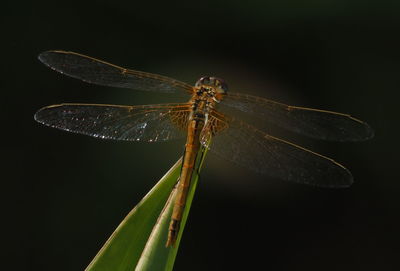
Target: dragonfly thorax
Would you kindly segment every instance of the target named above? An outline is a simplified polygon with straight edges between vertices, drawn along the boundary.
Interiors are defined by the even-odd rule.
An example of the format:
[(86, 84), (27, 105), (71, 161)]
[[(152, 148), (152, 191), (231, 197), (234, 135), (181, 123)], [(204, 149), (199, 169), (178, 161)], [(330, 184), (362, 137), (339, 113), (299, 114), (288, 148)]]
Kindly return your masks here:
[(208, 115), (211, 111), (223, 98), (227, 91), (227, 85), (224, 80), (214, 77), (207, 76), (201, 78), (196, 82), (193, 95), (190, 102), (192, 105), (192, 111), (191, 116), (198, 120), (202, 119), (207, 121)]

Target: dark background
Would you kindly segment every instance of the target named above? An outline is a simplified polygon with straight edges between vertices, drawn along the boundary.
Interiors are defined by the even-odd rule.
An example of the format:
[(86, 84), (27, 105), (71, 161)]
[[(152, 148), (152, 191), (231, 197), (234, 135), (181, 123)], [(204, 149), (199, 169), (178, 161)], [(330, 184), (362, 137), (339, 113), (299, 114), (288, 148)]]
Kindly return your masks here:
[(182, 154), (183, 142), (149, 144), (104, 141), (51, 129), (34, 122), (33, 117), (36, 110), (46, 105), (65, 102), (144, 104), (168, 100), (157, 94), (89, 85), (53, 72), (38, 61), (37, 54), (48, 49), (72, 50), (131, 68), (166, 75), (193, 84), (201, 75), (214, 75), (224, 78), (233, 90), (254, 94), (287, 103), (348, 113), (368, 122), (377, 133), (372, 141), (357, 143), (340, 143), (308, 141), (296, 136), (294, 141), (335, 159), (348, 167), (354, 175), (355, 183), (351, 188), (339, 190), (320, 189), (273, 180), (237, 167), (210, 154), (207, 159), (176, 262), (176, 270), (398, 270), (400, 187), (398, 169), (398, 102), (400, 87), (400, 37), (400, 9), (398, 1), (209, 1), (193, 2), (157, 1), (47, 1), (2, 3), (1, 20), (2, 165), (3, 247), (6, 251), (3, 263), (9, 270), (83, 270), (123, 218)]

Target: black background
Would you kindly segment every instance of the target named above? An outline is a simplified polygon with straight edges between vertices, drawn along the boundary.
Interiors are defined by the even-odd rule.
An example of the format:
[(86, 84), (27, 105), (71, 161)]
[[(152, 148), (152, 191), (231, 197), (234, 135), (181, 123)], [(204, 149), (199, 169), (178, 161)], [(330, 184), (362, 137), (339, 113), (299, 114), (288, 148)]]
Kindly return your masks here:
[(309, 142), (295, 136), (293, 140), (334, 159), (349, 167), (356, 182), (350, 189), (327, 190), (282, 182), (258, 175), (209, 155), (207, 159), (176, 262), (176, 270), (398, 270), (400, 189), (398, 169), (398, 102), (400, 87), (399, 35), (400, 11), (398, 1), (352, 1), (157, 1), (47, 1), (2, 3), (1, 19), (2, 167), (3, 244), (5, 261), (1, 264), (11, 270), (83, 270), (122, 219), (181, 155), (184, 142), (148, 144), (104, 141), (51, 129), (34, 122), (33, 113), (42, 106), (63, 102), (144, 104), (170, 100), (157, 94), (89, 85), (53, 72), (38, 61), (37, 54), (48, 49), (72, 50), (131, 68), (166, 75), (190, 83), (205, 75), (215, 75), (225, 79), (232, 90), (250, 93), (287, 103), (348, 113), (368, 122), (377, 133), (372, 141), (357, 143)]

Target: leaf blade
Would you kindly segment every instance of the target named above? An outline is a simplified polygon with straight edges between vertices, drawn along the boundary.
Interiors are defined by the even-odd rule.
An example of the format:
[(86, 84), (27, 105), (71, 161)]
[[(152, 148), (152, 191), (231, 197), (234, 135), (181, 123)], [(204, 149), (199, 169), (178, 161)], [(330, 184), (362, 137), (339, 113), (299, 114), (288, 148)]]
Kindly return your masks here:
[(85, 270), (90, 271), (116, 270), (118, 271), (133, 270), (139, 260), (148, 238), (169, 195), (179, 176), (181, 162), (179, 160), (160, 180), (128, 215), (124, 219), (103, 246), (96, 256)]
[(104, 271), (113, 270), (120, 271), (135, 270), (139, 271), (150, 270), (163, 270), (167, 271), (172, 270), (178, 250), (183, 231), (186, 223), (199, 177), (199, 173), (203, 163), (207, 149), (202, 146), (196, 158), (195, 169), (192, 176), (190, 188), (177, 239), (173, 247), (165, 247), (171, 214), (173, 207), (175, 192), (174, 186), (179, 177), (181, 168), (181, 159), (175, 163), (173, 167), (169, 170), (151, 190), (131, 211), (120, 224), (85, 270), (88, 271)]

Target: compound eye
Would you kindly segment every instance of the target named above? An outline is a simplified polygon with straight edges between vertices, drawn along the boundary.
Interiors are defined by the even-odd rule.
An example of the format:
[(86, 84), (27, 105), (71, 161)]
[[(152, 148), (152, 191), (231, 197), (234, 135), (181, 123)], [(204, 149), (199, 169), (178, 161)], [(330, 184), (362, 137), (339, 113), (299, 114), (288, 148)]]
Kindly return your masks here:
[(228, 88), (227, 84), (223, 81), (221, 81), (223, 80), (219, 81), (219, 84), (218, 89), (220, 93), (224, 94), (228, 92)]
[(209, 77), (205, 76), (203, 77), (202, 77), (196, 82), (195, 86), (198, 87), (199, 87), (204, 84), (208, 84), (209, 80)]
[(221, 87), (221, 88), (225, 94), (228, 90), (228, 88), (226, 84), (222, 84)]
[(209, 84), (210, 82), (210, 78), (208, 77), (202, 77), (201, 80), (202, 84)]

